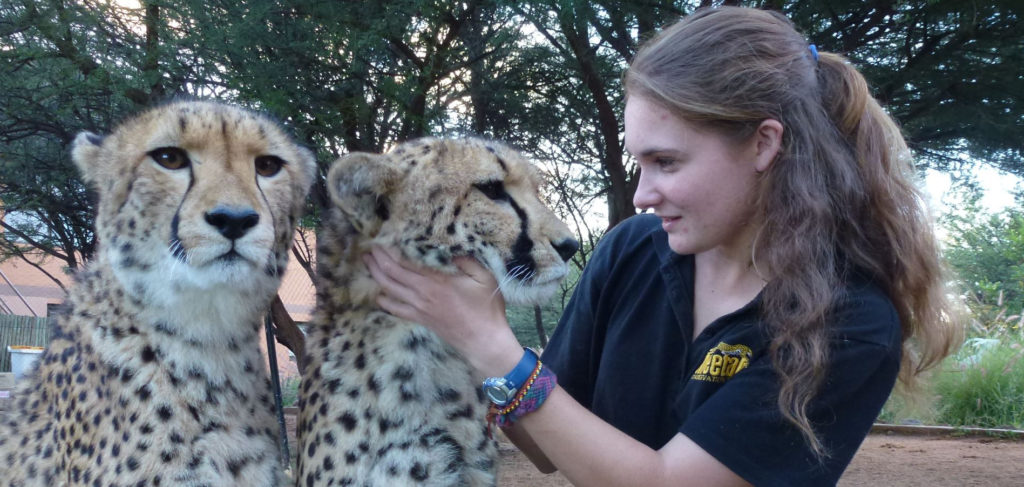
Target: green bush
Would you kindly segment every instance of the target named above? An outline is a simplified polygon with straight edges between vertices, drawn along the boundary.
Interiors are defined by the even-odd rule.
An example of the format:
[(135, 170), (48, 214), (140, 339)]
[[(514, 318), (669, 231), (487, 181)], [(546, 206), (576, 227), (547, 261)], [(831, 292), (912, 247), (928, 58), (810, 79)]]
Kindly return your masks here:
[(281, 385), (282, 403), (282, 407), (290, 407), (294, 406), (298, 398), (298, 389), (300, 382), (300, 377), (291, 377), (286, 379), (285, 379)]
[[(523, 346), (538, 348), (542, 345), (536, 324), (536, 318), (534, 306), (507, 306), (506, 315), (512, 330)], [(561, 315), (562, 310), (560, 298), (556, 295), (548, 303), (541, 307), (541, 320), (545, 334), (548, 338), (554, 330)]]
[[(547, 338), (551, 336), (565, 308), (580, 277), (581, 271), (575, 264), (570, 264), (569, 274), (562, 283), (560, 291), (555, 293), (545, 304), (540, 307), (543, 330)], [(506, 316), (515, 335), (523, 346), (538, 348), (544, 348), (536, 323), (536, 315), (534, 306), (518, 306), (508, 305), (506, 312)]]
[(1024, 341), (988, 338), (975, 338), (967, 341), (961, 351), (948, 359), (934, 380), (934, 390), (938, 398), (937, 417), (938, 422), (959, 426), (964, 426), (1024, 428)]
[(931, 383), (926, 380), (919, 395), (911, 395), (905, 394), (898, 389), (891, 394), (879, 415), (877, 422), (892, 424), (935, 425), (939, 423), (936, 412), (936, 399), (931, 392)]

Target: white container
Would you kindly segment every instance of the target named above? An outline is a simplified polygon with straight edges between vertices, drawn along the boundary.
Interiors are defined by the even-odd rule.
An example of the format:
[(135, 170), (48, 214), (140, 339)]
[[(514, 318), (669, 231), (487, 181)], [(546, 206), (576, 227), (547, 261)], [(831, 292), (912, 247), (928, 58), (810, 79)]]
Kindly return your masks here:
[(35, 367), (35, 363), (43, 352), (43, 347), (19, 346), (8, 346), (7, 348), (11, 355), (11, 366), (16, 380), (18, 380)]

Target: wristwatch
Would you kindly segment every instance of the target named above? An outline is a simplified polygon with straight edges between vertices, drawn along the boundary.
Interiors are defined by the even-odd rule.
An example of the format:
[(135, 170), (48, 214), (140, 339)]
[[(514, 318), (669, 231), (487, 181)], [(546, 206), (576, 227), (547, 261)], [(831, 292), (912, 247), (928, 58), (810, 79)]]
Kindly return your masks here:
[(511, 402), (520, 388), (529, 378), (535, 368), (539, 358), (536, 352), (529, 348), (524, 348), (524, 354), (522, 358), (512, 371), (502, 377), (488, 377), (483, 382), (483, 391), (490, 401), (498, 406), (504, 406)]

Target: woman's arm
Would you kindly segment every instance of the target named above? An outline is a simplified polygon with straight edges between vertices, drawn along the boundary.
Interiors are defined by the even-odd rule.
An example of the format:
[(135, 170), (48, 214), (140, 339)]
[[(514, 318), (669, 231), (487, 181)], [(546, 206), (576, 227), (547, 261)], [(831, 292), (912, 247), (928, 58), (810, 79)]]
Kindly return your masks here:
[(542, 407), (522, 418), (516, 428), (525, 431), (550, 460), (575, 485), (598, 486), (682, 486), (689, 485), (712, 486), (739, 486), (750, 485), (684, 435), (676, 434), (661, 450), (653, 450), (611, 426), (581, 406), (560, 388), (556, 387)]
[[(574, 484), (591, 486), (680, 485), (722, 486), (747, 485), (743, 480), (682, 434), (678, 434), (660, 450), (653, 450), (606, 423), (578, 403), (561, 388), (555, 387), (541, 408), (521, 418), (507, 434), (544, 472), (555, 466)], [(461, 353), (481, 377), (504, 375), (517, 364), (523, 353), (505, 318), (505, 308), (494, 277), (476, 261), (465, 258), (455, 261), (463, 274), (450, 275), (420, 268), (400, 260), (389, 251), (375, 249), (367, 261), (372, 274), (384, 289), (378, 301), (382, 307), (396, 316), (428, 326)]]
[(502, 429), (505, 435), (534, 465), (541, 473), (549, 474), (558, 470), (556, 466), (552, 463), (525, 429), (514, 425)]

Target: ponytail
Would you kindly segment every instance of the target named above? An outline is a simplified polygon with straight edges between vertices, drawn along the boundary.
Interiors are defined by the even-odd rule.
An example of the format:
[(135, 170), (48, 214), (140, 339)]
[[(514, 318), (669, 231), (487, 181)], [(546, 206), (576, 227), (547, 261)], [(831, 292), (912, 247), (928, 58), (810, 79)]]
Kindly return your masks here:
[(954, 324), (958, 320), (948, 299), (944, 279), (945, 270), (938, 256), (939, 252), (923, 197), (913, 183), (915, 170), (911, 154), (898, 126), (871, 95), (864, 77), (840, 55), (823, 52), (818, 78), (829, 115), (855, 154), (859, 179), (863, 180), (871, 198), (866, 207), (863, 242), (872, 244), (866, 247), (847, 245), (845, 251), (858, 267), (868, 270), (883, 285), (896, 306), (903, 326), (904, 351), (900, 377), (905, 387), (913, 388), (920, 373), (939, 363), (959, 342), (961, 329)]

